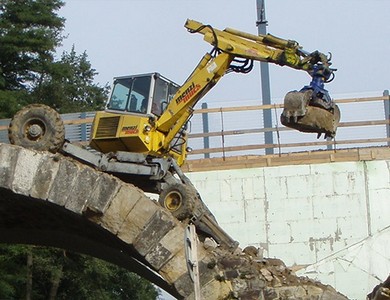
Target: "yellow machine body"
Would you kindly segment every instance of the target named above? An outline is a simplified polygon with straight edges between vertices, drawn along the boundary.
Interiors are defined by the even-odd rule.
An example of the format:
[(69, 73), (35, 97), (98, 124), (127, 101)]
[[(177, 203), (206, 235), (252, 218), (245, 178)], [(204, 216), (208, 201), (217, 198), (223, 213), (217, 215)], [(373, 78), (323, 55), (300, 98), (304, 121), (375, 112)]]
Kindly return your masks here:
[[(115, 151), (129, 151), (129, 150), (140, 153), (147, 153), (154, 150), (156, 148), (151, 141), (155, 141), (158, 134), (145, 131), (145, 128), (150, 125), (147, 117), (142, 117), (134, 115), (117, 114), (106, 112), (98, 112), (95, 117), (94, 122), (91, 144), (92, 147), (104, 153)], [(155, 138), (151, 138), (152, 134), (156, 136)]]
[(105, 111), (97, 112), (94, 119), (91, 134), (90, 147), (103, 153), (122, 151), (151, 155), (154, 157), (173, 157), (180, 166), (184, 162), (187, 152), (187, 142), (185, 129), (181, 128), (175, 133), (174, 137), (169, 140), (168, 147), (165, 143), (168, 135), (157, 128), (157, 121), (178, 89), (178, 85), (157, 73), (150, 73), (148, 74), (126, 76), (114, 78), (114, 82), (111, 95)]
[[(296, 41), (283, 39), (270, 35), (255, 35), (228, 28), (222, 31), (192, 20), (187, 20), (185, 27), (192, 33), (199, 33), (204, 35), (204, 40), (215, 47), (210, 53), (206, 53), (184, 83), (180, 86), (157, 73), (134, 75), (114, 78), (114, 82), (111, 95), (104, 112), (98, 112), (93, 123), (90, 147), (104, 153), (119, 151), (139, 153), (156, 157), (173, 157), (180, 166), (185, 161), (187, 152), (187, 139), (186, 126), (193, 113), (193, 108), (206, 93), (226, 74), (232, 71), (240, 73), (247, 73), (253, 68), (253, 61), (263, 61), (305, 71), (310, 74), (316, 67), (320, 66), (325, 75), (333, 74), (334, 69), (329, 68), (330, 60), (323, 54), (317, 51), (311, 53), (304, 51)], [(302, 106), (311, 106), (310, 101), (306, 102), (304, 98), (299, 96), (295, 98), (286, 115), (284, 124), (295, 129), (311, 132), (325, 132), (329, 134), (329, 128), (333, 126), (330, 134), (334, 134), (337, 126), (335, 121), (329, 126), (329, 120), (314, 122), (301, 118), (313, 109), (301, 109)], [(329, 110), (322, 114), (312, 114), (313, 116), (320, 115), (327, 119), (332, 119), (334, 113)], [(299, 114), (295, 111), (298, 104)]]

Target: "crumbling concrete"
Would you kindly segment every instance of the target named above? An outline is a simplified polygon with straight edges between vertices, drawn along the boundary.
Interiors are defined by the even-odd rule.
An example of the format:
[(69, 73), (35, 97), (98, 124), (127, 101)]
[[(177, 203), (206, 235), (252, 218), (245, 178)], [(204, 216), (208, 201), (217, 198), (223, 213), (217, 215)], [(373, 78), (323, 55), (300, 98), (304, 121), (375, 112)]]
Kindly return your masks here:
[[(186, 225), (178, 221), (136, 187), (125, 183), (114, 177), (97, 171), (70, 159), (57, 155), (29, 150), (15, 146), (0, 144), (0, 242), (15, 243), (29, 243), (59, 247), (100, 257), (137, 273), (158, 285), (180, 299), (194, 299), (193, 285), (187, 270), (184, 246), (184, 234)], [(214, 244), (208, 238), (198, 244), (198, 254), (202, 299), (208, 300), (227, 299), (337, 299), (348, 299), (330, 287), (308, 279), (297, 277), (281, 260), (263, 258), (255, 248), (239, 249), (233, 253)]]
[(390, 298), (390, 274), (389, 277), (382, 283), (376, 286), (371, 293), (367, 295), (367, 299), (370, 300), (389, 300)]

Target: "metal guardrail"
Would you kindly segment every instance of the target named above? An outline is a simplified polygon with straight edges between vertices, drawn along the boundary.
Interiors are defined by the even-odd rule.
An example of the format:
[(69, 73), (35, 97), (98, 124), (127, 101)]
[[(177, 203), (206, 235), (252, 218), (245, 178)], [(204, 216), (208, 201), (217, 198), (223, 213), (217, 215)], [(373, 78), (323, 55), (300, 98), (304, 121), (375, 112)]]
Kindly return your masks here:
[[(229, 107), (204, 108), (206, 104), (202, 104), (202, 109), (195, 110), (191, 123), (191, 132), (189, 136), (189, 146), (194, 149), (189, 155), (189, 159), (246, 155), (263, 155), (266, 148), (272, 148), (275, 153), (285, 153), (318, 150), (381, 146), (390, 146), (390, 99), (389, 94), (386, 90), (382, 96), (372, 97), (339, 99), (335, 101), (341, 109), (341, 120), (335, 140), (316, 140), (316, 134), (305, 134), (279, 125), (279, 117), (283, 108), (282, 104)], [(75, 142), (84, 142), (89, 139), (91, 124), (95, 112), (63, 114), (66, 131), (66, 138)], [(265, 108), (274, 111), (274, 124), (272, 128), (262, 128), (262, 112)], [(0, 142), (8, 142), (7, 131), (9, 120), (0, 120)], [(264, 132), (272, 132), (276, 142), (272, 144), (264, 144)]]
[[(283, 104), (245, 106), (237, 107), (203, 108), (195, 111), (195, 115), (200, 114), (204, 123), (203, 130), (199, 130), (190, 134), (190, 144), (196, 139), (203, 139), (203, 144), (210, 147), (196, 147), (191, 153), (191, 158), (202, 155), (206, 158), (212, 154), (216, 157), (232, 156), (253, 154), (258, 155), (264, 154), (264, 149), (269, 148), (274, 149), (274, 153), (285, 153), (318, 150), (323, 150), (390, 145), (390, 100), (387, 90), (382, 96), (374, 97), (335, 99), (341, 110), (341, 120), (335, 140), (316, 140), (316, 134), (305, 134), (289, 128), (279, 126), (278, 120), (283, 108)], [(244, 128), (245, 124), (250, 122), (255, 117), (261, 117), (261, 113), (254, 113), (266, 109), (274, 110), (274, 125), (271, 129), (260, 126), (253, 126)], [(273, 132), (275, 144), (264, 144), (264, 132)], [(230, 124), (234, 123), (234, 128), (229, 128), (228, 119), (229, 113), (231, 117)], [(212, 113), (217, 117), (210, 121)], [(211, 130), (210, 126), (214, 128), (220, 127), (217, 130)], [(240, 135), (247, 138), (239, 140)], [(257, 124), (263, 124), (259, 120)]]

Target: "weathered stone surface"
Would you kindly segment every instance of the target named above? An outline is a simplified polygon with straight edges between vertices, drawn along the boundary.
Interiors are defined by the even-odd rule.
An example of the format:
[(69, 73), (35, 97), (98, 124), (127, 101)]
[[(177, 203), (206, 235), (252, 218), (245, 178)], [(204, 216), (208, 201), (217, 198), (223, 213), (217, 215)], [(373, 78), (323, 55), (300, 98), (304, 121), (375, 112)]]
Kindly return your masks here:
[(184, 229), (180, 226), (176, 226), (166, 234), (161, 240), (155, 248), (146, 255), (147, 260), (157, 271), (183, 247), (184, 239)]
[[(204, 292), (206, 293), (206, 288), (210, 282), (215, 282), (217, 273), (209, 267), (208, 258), (204, 261), (199, 260), (198, 263), (199, 274), (200, 282), (200, 286), (204, 288)], [(185, 272), (179, 279), (175, 281), (175, 286), (178, 291), (183, 295), (187, 297), (193, 293), (193, 288), (194, 284), (189, 274)], [(224, 282), (224, 280), (217, 280), (219, 282)]]
[(25, 195), (29, 195), (33, 184), (35, 175), (38, 169), (38, 167), (43, 156), (40, 152), (32, 152), (29, 150), (21, 148), (18, 154), (17, 159), (15, 167), (13, 176), (12, 189), (16, 192)]
[(101, 174), (91, 195), (87, 200), (85, 207), (83, 207), (83, 212), (89, 212), (97, 214), (103, 214), (109, 205), (113, 196), (117, 193), (120, 185), (120, 181), (114, 177), (107, 174)]
[[(176, 280), (175, 281), (175, 287), (179, 292), (182, 295), (186, 297), (190, 296), (193, 293), (194, 289), (194, 284), (190, 276), (186, 271), (181, 277)], [(186, 263), (186, 261), (183, 262)]]
[(60, 163), (59, 168), (56, 175), (50, 190), (48, 200), (56, 204), (61, 206), (65, 206), (65, 202), (66, 203), (75, 182), (79, 169), (78, 165), (72, 161), (67, 159), (61, 159), (59, 163)]
[(272, 273), (266, 268), (262, 268), (261, 267), (260, 272), (266, 280), (271, 282), (274, 278), (272, 275)]
[(159, 241), (175, 226), (175, 222), (173, 222), (171, 215), (162, 210), (156, 210), (155, 214), (152, 217), (142, 231), (137, 237), (133, 243), (135, 248), (142, 256), (146, 256), (152, 249), (158, 247)]
[(154, 249), (154, 250), (148, 253), (145, 257), (148, 262), (157, 270), (159, 270), (163, 264), (171, 258), (173, 254), (166, 248), (161, 245), (161, 243), (158, 243)]
[(69, 189), (68, 194), (65, 205), (65, 208), (79, 214), (82, 214), (85, 205), (87, 201), (91, 196), (91, 195), (97, 187), (98, 181), (100, 174), (91, 168), (85, 167), (81, 167), (79, 171), (75, 174), (75, 178), (71, 189)]
[(0, 144), (0, 186), (3, 187), (10, 188), (13, 180), (14, 169), (17, 161), (18, 150), (16, 149), (3, 144)]
[[(202, 286), (201, 287), (201, 291), (202, 299), (214, 299), (218, 300), (229, 299), (232, 294), (232, 287), (230, 283), (226, 281), (222, 282), (216, 280), (212, 280)], [(195, 300), (194, 294), (192, 293), (187, 299), (191, 299)]]
[[(280, 287), (276, 289), (278, 296), (277, 300), (278, 299), (301, 299), (305, 297), (306, 295), (306, 290), (301, 286), (297, 286), (293, 288), (290, 286), (283, 286), (285, 287)], [(313, 294), (313, 296), (319, 296), (319, 294)]]
[(143, 195), (138, 189), (133, 186), (127, 185), (121, 185), (118, 191), (113, 197), (108, 207), (103, 216), (95, 218), (96, 217), (92, 217), (97, 223), (114, 234), (117, 234), (120, 228), (123, 224), (130, 212), (134, 207), (138, 200), (140, 200)]
[(162, 208), (155, 203), (149, 199), (145, 197), (141, 197), (134, 206), (133, 208), (127, 216), (125, 220), (119, 230), (117, 234), (119, 238), (127, 243), (132, 244), (134, 240), (140, 233), (143, 229), (145, 225), (149, 222), (150, 218), (154, 215), (157, 210)]
[(342, 300), (347, 298), (342, 295), (337, 293), (334, 289), (328, 286), (317, 286), (313, 283), (312, 285), (307, 285), (303, 284), (294, 286), (295, 285), (288, 285), (280, 287), (270, 290), (268, 290), (269, 292), (265, 294), (265, 300), (288, 299), (309, 299)]
[(33, 185), (30, 192), (31, 196), (38, 199), (44, 199), (44, 200), (48, 199), (50, 190), (59, 168), (59, 164), (55, 157), (55, 156), (46, 155), (42, 159), (39, 166), (35, 176)]
[(175, 282), (179, 279), (179, 277), (186, 273), (187, 273), (187, 268), (186, 264), (185, 251), (183, 247), (178, 253), (161, 268), (159, 273), (170, 282), (174, 283)]
[[(342, 300), (346, 299), (346, 297), (336, 292), (333, 288), (329, 287), (329, 289), (325, 290), (318, 298), (322, 300)], [(311, 295), (309, 291), (308, 291), (307, 295)]]

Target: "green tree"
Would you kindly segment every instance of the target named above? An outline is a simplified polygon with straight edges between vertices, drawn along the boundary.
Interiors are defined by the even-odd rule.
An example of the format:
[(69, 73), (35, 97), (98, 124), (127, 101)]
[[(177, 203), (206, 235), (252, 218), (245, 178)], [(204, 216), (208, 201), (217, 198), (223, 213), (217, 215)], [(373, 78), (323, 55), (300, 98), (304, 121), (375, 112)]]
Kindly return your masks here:
[(32, 97), (35, 103), (43, 103), (56, 109), (61, 113), (99, 110), (103, 108), (108, 95), (108, 86), (101, 87), (94, 83), (94, 78), (97, 74), (96, 70), (92, 68), (91, 64), (88, 60), (87, 52), (77, 55), (73, 45), (70, 52), (63, 51), (60, 61), (54, 62), (50, 67), (50, 71), (32, 93)]
[(37, 85), (52, 63), (55, 50), (60, 44), (63, 38), (61, 35), (64, 25), (65, 19), (58, 16), (57, 12), (63, 5), (62, 0), (0, 0), (0, 90), (9, 90), (30, 89)]
[(64, 19), (58, 16), (56, 12), (64, 3), (59, 0), (25, 0), (21, 1), (5, 0), (0, 0), (0, 118), (10, 117), (18, 110), (22, 107), (32, 101), (29, 92), (38, 84), (46, 70), (51, 65), (56, 48), (62, 40), (61, 32), (64, 26)]
[(30, 103), (31, 97), (29, 93), (25, 90), (16, 90), (12, 91), (8, 90), (0, 90), (0, 119), (9, 118), (15, 114), (21, 108), (29, 103)]
[[(63, 39), (62, 32), (66, 21), (56, 13), (65, 3), (60, 0), (0, 0), (0, 118), (9, 118), (18, 110), (27, 104), (36, 102), (48, 104), (63, 113), (100, 109), (103, 105), (108, 90), (107, 86), (101, 87), (93, 82), (96, 72), (89, 61), (86, 52), (78, 55), (73, 47), (70, 52), (64, 52), (59, 60), (54, 59), (55, 51)], [(133, 274), (105, 262), (86, 256), (69, 253), (62, 250), (18, 245), (0, 245), (0, 299), (150, 299), (155, 299), (158, 294), (151, 284)]]
[(0, 246), (0, 299), (14, 299), (14, 298), (20, 289), (25, 290), (26, 276), (27, 269), (25, 263), (26, 253), (25, 249), (15, 245), (11, 245), (9, 246)]
[[(126, 270), (98, 259), (69, 252), (59, 249), (32, 246), (12, 245), (0, 245), (0, 299), (50, 299), (111, 300), (125, 299), (138, 300), (149, 300), (156, 299), (158, 295), (156, 288), (144, 279)], [(29, 256), (32, 256), (29, 268)]]
[(66, 21), (56, 13), (65, 3), (61, 0), (0, 0), (0, 118), (10, 117), (26, 104), (33, 103), (44, 103), (56, 109), (61, 113), (98, 110), (102, 109), (108, 93), (108, 85), (102, 87), (94, 83), (94, 77), (98, 74), (92, 67), (86, 52), (78, 55), (73, 47), (70, 52), (64, 51), (59, 61), (54, 60), (54, 55), (63, 38), (62, 33)]

